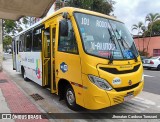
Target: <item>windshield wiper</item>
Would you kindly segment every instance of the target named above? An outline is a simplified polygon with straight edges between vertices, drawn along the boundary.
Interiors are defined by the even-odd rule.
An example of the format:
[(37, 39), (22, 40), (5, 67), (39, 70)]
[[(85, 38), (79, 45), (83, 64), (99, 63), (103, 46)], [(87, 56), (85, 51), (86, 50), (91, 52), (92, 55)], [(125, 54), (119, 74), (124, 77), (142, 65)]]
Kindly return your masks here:
[[(125, 40), (119, 33), (117, 29), (116, 30), (117, 33), (120, 37), (121, 38), (116, 40), (118, 41), (122, 41), (120, 43), (124, 46), (122, 47), (126, 47), (123, 45), (123, 42), (125, 42)], [(135, 59), (135, 62), (139, 61), (138, 60), (135, 54), (132, 50), (130, 50), (132, 54), (134, 59)], [(128, 45), (127, 43), (128, 50), (129, 49), (130, 49)]]
[(110, 52), (110, 55), (108, 57), (109, 61), (108, 64), (113, 64), (113, 56)]
[[(114, 57), (113, 56), (110, 50), (110, 55), (108, 57), (109, 61), (108, 64), (113, 64)], [(110, 36), (110, 40), (115, 44), (114, 39), (114, 37), (111, 33), (110, 29), (108, 27), (108, 31)], [(113, 49), (113, 51), (114, 51), (114, 50)]]

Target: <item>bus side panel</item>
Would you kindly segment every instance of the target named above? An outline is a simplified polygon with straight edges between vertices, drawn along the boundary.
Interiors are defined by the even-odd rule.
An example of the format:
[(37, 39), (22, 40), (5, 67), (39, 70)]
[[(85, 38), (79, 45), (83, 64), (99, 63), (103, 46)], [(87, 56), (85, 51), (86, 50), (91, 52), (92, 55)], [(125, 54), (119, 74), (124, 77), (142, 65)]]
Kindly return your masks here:
[(80, 56), (75, 54), (66, 53), (62, 52), (58, 52), (57, 50), (55, 60), (56, 67), (56, 70), (58, 70), (58, 73), (56, 75), (57, 78), (55, 79), (65, 79), (70, 82), (75, 93), (76, 101), (76, 103), (82, 106), (84, 106), (83, 97), (83, 86), (81, 76), (81, 69)]
[(27, 78), (28, 78), (38, 84), (42, 86), (42, 65), (41, 56), (41, 52), (23, 52), (22, 56), (21, 54), (22, 60), (22, 66), (24, 66), (24, 70), (25, 68)]

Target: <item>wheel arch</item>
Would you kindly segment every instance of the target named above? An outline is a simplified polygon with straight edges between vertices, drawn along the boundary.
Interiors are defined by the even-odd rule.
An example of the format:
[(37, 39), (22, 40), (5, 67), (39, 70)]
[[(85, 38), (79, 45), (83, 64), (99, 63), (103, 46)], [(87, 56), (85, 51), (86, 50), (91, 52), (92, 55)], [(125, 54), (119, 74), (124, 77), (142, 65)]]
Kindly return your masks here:
[(58, 94), (60, 98), (59, 100), (63, 100), (65, 98), (64, 94), (65, 96), (65, 90), (66, 86), (70, 85), (72, 88), (74, 90), (72, 86), (68, 80), (64, 79), (60, 79), (58, 83)]

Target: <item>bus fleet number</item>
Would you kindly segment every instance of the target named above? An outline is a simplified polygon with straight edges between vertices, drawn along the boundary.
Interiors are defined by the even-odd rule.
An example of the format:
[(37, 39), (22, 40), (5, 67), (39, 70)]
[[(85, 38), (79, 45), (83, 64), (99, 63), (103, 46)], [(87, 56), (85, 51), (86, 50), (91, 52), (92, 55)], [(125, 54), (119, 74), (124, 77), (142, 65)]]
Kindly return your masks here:
[(85, 25), (89, 25), (89, 19), (86, 18), (82, 18), (82, 23), (80, 24)]

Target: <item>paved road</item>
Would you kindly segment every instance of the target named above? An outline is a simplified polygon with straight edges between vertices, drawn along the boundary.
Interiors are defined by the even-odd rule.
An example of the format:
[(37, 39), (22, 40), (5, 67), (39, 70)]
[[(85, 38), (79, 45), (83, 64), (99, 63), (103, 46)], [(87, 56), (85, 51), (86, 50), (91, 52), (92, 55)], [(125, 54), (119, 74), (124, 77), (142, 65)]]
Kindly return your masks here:
[(160, 95), (160, 71), (158, 71), (154, 69), (150, 70), (144, 69), (145, 83), (143, 91), (145, 91), (156, 94)]
[[(75, 113), (75, 112), (69, 109), (66, 105), (64, 101), (59, 101), (59, 97), (56, 95), (52, 94), (51, 95), (49, 90), (45, 89), (31, 81), (30, 82), (26, 82), (22, 79), (21, 74), (16, 72), (12, 70), (12, 60), (5, 60), (3, 63), (4, 69), (6, 73), (7, 71), (8, 76), (12, 78), (13, 82), (15, 82), (20, 89), (25, 92), (25, 93), (32, 102), (43, 109), (46, 113)], [(84, 109), (80, 112), (89, 113), (160, 113), (160, 95), (154, 94), (146, 91), (146, 88), (144, 88), (144, 90), (141, 94), (127, 102), (114, 106), (99, 110), (95, 111), (93, 111)], [(34, 94), (37, 93), (45, 99), (41, 100), (35, 101), (30, 95)], [(135, 122), (135, 120), (125, 120), (119, 119), (117, 120), (108, 120), (107, 121), (112, 122), (114, 121), (119, 122)], [(145, 76), (145, 79), (147, 80), (150, 78), (154, 78)], [(147, 120), (141, 120), (141, 122), (146, 122)], [(155, 122), (159, 122), (160, 120), (153, 120)], [(146, 74), (151, 71), (145, 71)], [(105, 121), (107, 120), (97, 120), (98, 121)], [(89, 120), (83, 120), (84, 121), (91, 121)], [(147, 82), (146, 80), (147, 84), (150, 80)], [(92, 118), (92, 114), (91, 114), (91, 118)], [(74, 120), (77, 122), (78, 120)], [(147, 74), (150, 75), (151, 73)], [(81, 120), (79, 120), (79, 121), (83, 121)], [(151, 120), (149, 120), (149, 121), (153, 121)]]

